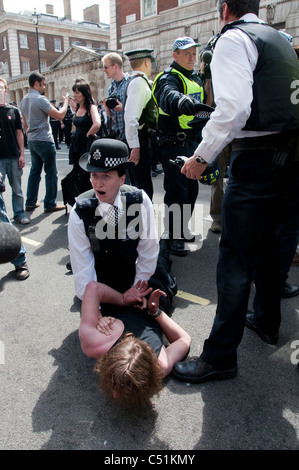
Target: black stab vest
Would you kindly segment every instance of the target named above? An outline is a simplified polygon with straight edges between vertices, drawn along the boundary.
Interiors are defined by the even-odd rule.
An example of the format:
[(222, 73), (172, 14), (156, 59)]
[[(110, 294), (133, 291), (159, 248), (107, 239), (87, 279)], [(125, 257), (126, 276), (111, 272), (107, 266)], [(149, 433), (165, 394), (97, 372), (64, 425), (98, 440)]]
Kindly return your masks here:
[(279, 131), (299, 129), (299, 107), (298, 98), (296, 98), (295, 81), (299, 79), (299, 61), (290, 43), (276, 30), (272, 27), (264, 23), (246, 22), (240, 20), (226, 25), (221, 32), (221, 36), (229, 29), (233, 29), (237, 28), (245, 32), (254, 42), (258, 50), (259, 56), (257, 64), (253, 76), (254, 80), (253, 85), (253, 101), (251, 105), (251, 114), (244, 129), (246, 130), (265, 131)]
[[(142, 228), (141, 211), (141, 204), (143, 200), (142, 192), (138, 189), (137, 191), (121, 192), (122, 201), (125, 213), (120, 220), (118, 225), (114, 228), (114, 238), (104, 238), (99, 240), (96, 236), (96, 226), (99, 222), (104, 231), (107, 229), (107, 233), (111, 234), (111, 227), (107, 228), (107, 226), (100, 215), (96, 215), (96, 209), (98, 205), (98, 201), (96, 197), (89, 198), (77, 202), (75, 210), (84, 223), (85, 231), (90, 240), (95, 259), (95, 268), (98, 282), (106, 284), (120, 292), (124, 292), (133, 285), (136, 271), (135, 265), (138, 254), (137, 249)], [(132, 208), (132, 204), (137, 206)]]

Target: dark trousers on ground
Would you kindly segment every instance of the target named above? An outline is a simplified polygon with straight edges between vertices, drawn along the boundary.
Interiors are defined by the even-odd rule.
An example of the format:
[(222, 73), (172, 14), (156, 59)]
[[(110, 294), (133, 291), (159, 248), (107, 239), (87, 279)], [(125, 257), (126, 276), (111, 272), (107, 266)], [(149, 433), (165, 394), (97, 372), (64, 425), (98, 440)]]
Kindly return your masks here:
[(298, 196), (293, 197), (297, 191), (293, 175), (295, 164), (291, 162), (281, 169), (272, 163), (274, 150), (267, 150), (252, 150), (233, 152), (229, 172), (229, 182), (224, 197), (222, 209), (222, 228), (217, 269), (217, 278), (218, 300), (216, 314), (211, 332), (205, 343), (201, 358), (208, 363), (225, 368), (235, 367), (237, 360), (237, 349), (243, 334), (252, 280), (255, 286), (254, 309), (256, 321), (263, 332), (270, 335), (278, 334), (281, 319), (280, 304), (280, 271), (278, 250), (279, 244), (279, 229), (283, 212), (288, 207), (288, 218), (295, 217), (299, 210)]

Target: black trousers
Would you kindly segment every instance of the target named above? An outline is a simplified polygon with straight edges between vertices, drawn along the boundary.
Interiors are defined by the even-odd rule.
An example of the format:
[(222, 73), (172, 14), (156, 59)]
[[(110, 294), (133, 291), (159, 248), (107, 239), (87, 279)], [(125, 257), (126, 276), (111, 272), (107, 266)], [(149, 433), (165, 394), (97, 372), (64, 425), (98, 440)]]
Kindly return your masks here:
[(150, 135), (146, 126), (144, 126), (139, 132), (140, 154), (140, 159), (138, 165), (129, 168), (129, 177), (132, 185), (137, 187), (139, 189), (143, 189), (147, 194), (152, 201), (153, 195), (153, 186), (151, 172), (151, 165), (150, 142)]
[(169, 160), (174, 160), (178, 156), (184, 156), (191, 157), (199, 143), (200, 139), (197, 141), (187, 141), (183, 144), (161, 145), (160, 150), (160, 157), (164, 173), (164, 188), (165, 192), (164, 201), (165, 205), (169, 208), (177, 205), (179, 210), (169, 210), (165, 222), (165, 229), (169, 232), (171, 237), (176, 238), (180, 238), (188, 224), (193, 212), (199, 189), (199, 185), (198, 181), (189, 179), (181, 173), (179, 168), (172, 164)]
[(229, 183), (224, 197), (222, 209), (222, 228), (217, 269), (217, 279), (218, 299), (216, 313), (210, 336), (205, 341), (201, 358), (208, 363), (225, 368), (235, 367), (237, 360), (237, 350), (243, 334), (252, 280), (255, 285), (254, 310), (256, 321), (263, 332), (272, 336), (278, 333), (281, 320), (280, 299), (279, 228), (286, 208), (290, 219), (299, 214), (298, 189), (293, 174), (297, 165), (291, 162), (281, 169), (272, 163), (274, 150), (252, 150), (233, 152), (229, 172)]

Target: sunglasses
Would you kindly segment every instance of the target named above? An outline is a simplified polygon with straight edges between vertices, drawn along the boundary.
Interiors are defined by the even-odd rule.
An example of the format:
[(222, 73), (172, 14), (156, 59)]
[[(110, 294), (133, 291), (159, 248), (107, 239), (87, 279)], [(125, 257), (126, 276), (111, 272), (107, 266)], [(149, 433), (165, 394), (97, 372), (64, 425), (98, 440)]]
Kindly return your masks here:
[(111, 65), (102, 67), (106, 70), (110, 67), (114, 66), (113, 65), (112, 63)]

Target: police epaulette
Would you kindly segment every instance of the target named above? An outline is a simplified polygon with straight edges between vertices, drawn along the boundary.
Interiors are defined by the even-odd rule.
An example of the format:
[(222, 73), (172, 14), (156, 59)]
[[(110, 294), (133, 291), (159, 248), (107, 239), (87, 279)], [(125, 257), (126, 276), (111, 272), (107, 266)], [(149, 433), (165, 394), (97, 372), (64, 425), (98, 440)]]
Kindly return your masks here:
[(79, 210), (83, 210), (96, 208), (98, 205), (98, 201), (96, 197), (94, 198), (86, 199), (80, 200), (82, 201), (77, 201), (76, 206)]
[(126, 199), (126, 203), (127, 205), (130, 204), (130, 205), (135, 203), (137, 204), (141, 204), (143, 201), (142, 191), (141, 190), (138, 190), (134, 191), (122, 192), (121, 195), (123, 197)]

